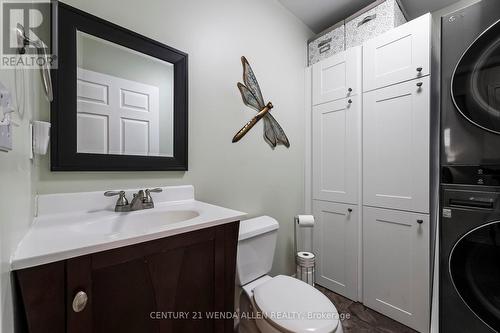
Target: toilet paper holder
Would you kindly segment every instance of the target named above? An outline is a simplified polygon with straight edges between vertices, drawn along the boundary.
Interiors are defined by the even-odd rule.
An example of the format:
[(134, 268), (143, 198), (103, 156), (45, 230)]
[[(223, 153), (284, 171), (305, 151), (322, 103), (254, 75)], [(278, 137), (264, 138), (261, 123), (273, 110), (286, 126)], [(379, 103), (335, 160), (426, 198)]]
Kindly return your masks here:
[[(310, 215), (298, 215), (294, 217), (294, 258), (297, 253), (298, 244), (297, 237), (297, 226), (301, 227), (302, 228), (313, 228), (314, 226), (314, 216)], [(311, 231), (311, 248), (313, 244), (313, 234)]]
[(298, 252), (297, 227), (310, 229), (314, 227), (314, 217), (311, 215), (299, 215), (294, 217), (294, 256), (296, 268), (296, 273), (295, 277), (300, 280), (314, 287), (315, 281), (315, 267), (316, 257), (312, 251), (313, 245), (313, 232), (310, 233), (311, 239), (311, 252)]

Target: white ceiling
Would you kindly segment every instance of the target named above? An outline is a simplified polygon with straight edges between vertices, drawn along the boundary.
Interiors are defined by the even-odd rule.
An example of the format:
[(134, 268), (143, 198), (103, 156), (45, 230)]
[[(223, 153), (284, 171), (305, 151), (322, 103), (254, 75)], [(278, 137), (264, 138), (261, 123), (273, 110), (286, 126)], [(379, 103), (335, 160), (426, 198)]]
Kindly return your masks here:
[[(374, 1), (375, 0), (279, 0), (282, 4), (314, 31), (316, 33), (320, 32), (356, 12)], [(427, 12), (431, 12), (450, 5), (458, 0), (400, 0), (410, 19), (417, 17)]]

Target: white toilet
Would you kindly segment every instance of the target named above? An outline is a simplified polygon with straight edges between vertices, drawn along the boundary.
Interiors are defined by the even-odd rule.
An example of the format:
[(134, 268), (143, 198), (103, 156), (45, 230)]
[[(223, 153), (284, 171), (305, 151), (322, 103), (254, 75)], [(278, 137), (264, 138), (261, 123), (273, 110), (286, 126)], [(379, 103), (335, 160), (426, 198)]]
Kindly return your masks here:
[(268, 275), (272, 265), (279, 225), (275, 219), (265, 216), (247, 220), (240, 223), (237, 259), (237, 282), (239, 289), (237, 303), (239, 307), (240, 315), (239, 332), (280, 333), (284, 332), (303, 333), (342, 333), (343, 331), (337, 310), (334, 305), (328, 298), (315, 288), (297, 279), (287, 276), (280, 275), (273, 278)]

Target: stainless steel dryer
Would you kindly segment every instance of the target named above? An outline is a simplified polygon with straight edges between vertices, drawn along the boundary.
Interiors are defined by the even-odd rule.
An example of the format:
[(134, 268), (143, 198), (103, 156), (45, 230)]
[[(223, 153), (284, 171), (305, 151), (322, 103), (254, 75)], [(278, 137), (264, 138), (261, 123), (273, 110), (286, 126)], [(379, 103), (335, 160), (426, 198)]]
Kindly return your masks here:
[(491, 333), (500, 331), (500, 189), (479, 187), (447, 186), (442, 190), (441, 248), (440, 271), (440, 333)]
[(441, 55), (442, 77), (441, 91), (442, 99), (442, 154), (441, 158), (442, 168), (442, 182), (467, 184), (474, 177), (473, 183), (480, 185), (500, 185), (500, 0), (483, 0), (478, 3), (443, 17), (442, 22), (442, 50)]

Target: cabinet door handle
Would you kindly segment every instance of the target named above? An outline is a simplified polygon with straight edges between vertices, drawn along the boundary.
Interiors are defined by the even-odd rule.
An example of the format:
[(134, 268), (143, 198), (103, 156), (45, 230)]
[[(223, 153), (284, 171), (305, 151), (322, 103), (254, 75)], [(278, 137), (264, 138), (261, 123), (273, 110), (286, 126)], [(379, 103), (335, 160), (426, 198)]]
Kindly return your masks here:
[(417, 222), (417, 223), (421, 225), (421, 223), (422, 225), (424, 221), (422, 219), (418, 219)]
[(421, 82), (419, 82), (415, 85), (418, 87), (422, 87), (423, 83)]
[(86, 293), (83, 291), (79, 291), (74, 297), (72, 304), (73, 311), (77, 313), (82, 311), (84, 310), (86, 306), (88, 301), (88, 297)]
[(349, 93), (353, 91), (353, 89), (352, 88), (348, 88), (348, 91)]
[(350, 98), (348, 101), (349, 104), (352, 104), (352, 100)]
[(353, 209), (352, 208), (348, 208), (348, 212), (351, 213), (352, 213)]
[(415, 70), (417, 70), (417, 72), (422, 72), (423, 68), (421, 67), (419, 67)]

